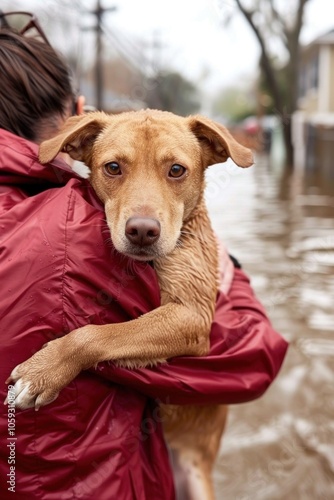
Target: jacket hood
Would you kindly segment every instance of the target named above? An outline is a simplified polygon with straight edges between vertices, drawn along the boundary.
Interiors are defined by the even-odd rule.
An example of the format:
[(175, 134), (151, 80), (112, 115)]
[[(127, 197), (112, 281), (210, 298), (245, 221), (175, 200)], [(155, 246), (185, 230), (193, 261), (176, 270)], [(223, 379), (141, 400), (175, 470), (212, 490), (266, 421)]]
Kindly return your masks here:
[(38, 145), (0, 128), (0, 179), (2, 185), (43, 184), (52, 184), (56, 186), (64, 185), (69, 179), (78, 177), (67, 163), (59, 157), (45, 165), (39, 164), (38, 153), (39, 148)]

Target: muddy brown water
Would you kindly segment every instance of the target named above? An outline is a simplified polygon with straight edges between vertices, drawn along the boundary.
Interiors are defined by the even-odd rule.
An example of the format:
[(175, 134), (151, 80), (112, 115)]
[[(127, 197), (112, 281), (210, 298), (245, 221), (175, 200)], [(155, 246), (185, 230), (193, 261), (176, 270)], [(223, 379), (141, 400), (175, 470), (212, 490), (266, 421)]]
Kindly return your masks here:
[(259, 156), (253, 169), (242, 170), (232, 165), (212, 167), (208, 175), (207, 201), (215, 229), (232, 254), (238, 258), (251, 278), (254, 289), (266, 308), (274, 326), (291, 344), (279, 376), (263, 397), (254, 402), (230, 407), (228, 427), (223, 439), (219, 457), (214, 473), (216, 500), (334, 500), (334, 250), (334, 168), (333, 179), (298, 172), (288, 178), (271, 167), (266, 157)]

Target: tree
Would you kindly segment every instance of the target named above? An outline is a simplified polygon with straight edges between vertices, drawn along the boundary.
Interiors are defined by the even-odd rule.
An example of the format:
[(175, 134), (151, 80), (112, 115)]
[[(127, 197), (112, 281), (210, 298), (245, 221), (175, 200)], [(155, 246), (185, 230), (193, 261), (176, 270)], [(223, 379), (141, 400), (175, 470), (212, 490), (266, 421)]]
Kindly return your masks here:
[(226, 88), (220, 91), (218, 96), (213, 103), (213, 112), (222, 116), (232, 123), (238, 123), (251, 115), (255, 115), (257, 111), (257, 107), (253, 89), (234, 85), (234, 86)]
[(186, 116), (199, 110), (200, 106), (200, 101), (197, 88), (194, 84), (179, 73), (175, 71), (165, 71), (161, 70), (149, 81), (147, 97), (146, 98), (147, 105), (152, 108), (173, 112), (177, 114)]
[[(235, 0), (237, 6), (251, 28), (257, 39), (261, 50), (260, 65), (266, 87), (270, 93), (274, 103), (275, 111), (280, 118), (282, 125), (286, 150), (287, 164), (292, 167), (293, 161), (293, 147), (291, 137), (291, 117), (297, 106), (300, 45), (300, 35), (303, 24), (305, 6), (309, 0), (297, 0), (285, 3), (285, 10), (282, 9), (282, 2), (274, 0), (253, 0), (252, 6), (246, 6), (244, 0)], [(280, 68), (277, 64), (277, 60), (273, 56), (272, 43), (275, 39), (283, 44), (287, 57), (286, 63)]]

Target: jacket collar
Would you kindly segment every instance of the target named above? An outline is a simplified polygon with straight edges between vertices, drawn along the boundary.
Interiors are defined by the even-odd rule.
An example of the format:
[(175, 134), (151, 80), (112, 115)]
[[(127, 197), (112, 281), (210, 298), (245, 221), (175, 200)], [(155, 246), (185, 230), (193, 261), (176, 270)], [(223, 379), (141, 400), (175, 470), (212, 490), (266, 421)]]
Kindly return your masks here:
[(77, 174), (74, 173), (69, 165), (62, 159), (58, 157), (48, 164), (43, 165), (39, 162), (38, 155), (38, 145), (0, 128), (0, 180), (1, 184), (33, 184), (37, 182), (43, 181), (58, 185), (63, 185), (71, 178), (78, 178)]

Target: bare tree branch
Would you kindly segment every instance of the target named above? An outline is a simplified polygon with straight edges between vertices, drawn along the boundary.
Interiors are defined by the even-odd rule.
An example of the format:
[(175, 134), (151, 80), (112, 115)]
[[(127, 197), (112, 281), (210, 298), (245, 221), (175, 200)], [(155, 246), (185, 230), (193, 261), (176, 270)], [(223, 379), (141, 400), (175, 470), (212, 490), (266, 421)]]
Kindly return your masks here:
[(237, 5), (251, 27), (254, 33), (258, 40), (261, 50), (261, 59), (260, 63), (263, 70), (268, 81), (268, 85), (270, 86), (277, 109), (279, 113), (283, 113), (283, 106), (277, 78), (272, 65), (267, 49), (265, 41), (261, 33), (260, 29), (254, 21), (254, 11), (249, 10), (242, 4), (240, 0), (236, 0)]
[(268, 4), (270, 8), (271, 15), (271, 19), (272, 19), (277, 22), (277, 23), (280, 28), (280, 36), (283, 42), (287, 49), (287, 39), (285, 31), (286, 25), (284, 19), (276, 8), (274, 2), (274, 0), (268, 0)]
[(274, 0), (268, 0), (268, 5), (269, 3), (272, 15), (273, 20), (274, 18), (283, 28), (285, 25), (285, 24), (284, 20), (281, 15), (276, 8), (274, 4)]
[[(261, 52), (261, 57), (260, 62), (261, 68), (275, 105), (277, 111), (281, 118), (287, 153), (288, 161), (291, 162), (293, 150), (291, 140), (291, 115), (295, 111), (297, 103), (300, 43), (299, 40), (303, 22), (305, 7), (310, 0), (296, 0), (296, 7), (295, 14), (292, 18), (283, 15), (279, 10), (274, 0), (253, 1), (253, 9), (247, 8), (242, 0), (235, 0), (236, 4), (257, 38)], [(273, 34), (279, 30), (279, 35), (285, 46), (289, 55), (289, 59), (285, 67), (278, 71), (270, 55), (268, 43), (268, 24)], [(264, 14), (264, 21), (261, 22), (261, 16), (255, 16), (260, 13)], [(283, 87), (279, 78), (284, 80)], [(270, 23), (276, 25), (271, 28)]]

